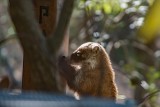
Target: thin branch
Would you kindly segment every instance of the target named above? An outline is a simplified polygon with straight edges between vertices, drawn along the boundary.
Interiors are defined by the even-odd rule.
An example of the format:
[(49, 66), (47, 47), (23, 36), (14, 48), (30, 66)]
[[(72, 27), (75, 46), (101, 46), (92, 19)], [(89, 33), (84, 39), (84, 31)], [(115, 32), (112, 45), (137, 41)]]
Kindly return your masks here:
[(53, 35), (49, 38), (48, 37), (48, 41), (51, 53), (54, 54), (56, 54), (54, 53), (58, 50), (62, 43), (63, 39), (65, 35), (66, 30), (70, 20), (72, 13), (74, 5), (74, 1), (76, 0), (65, 0), (63, 4), (62, 10), (61, 10), (59, 19), (55, 30)]
[(9, 41), (10, 40), (16, 39), (17, 38), (16, 35), (11, 35), (11, 36), (1, 39), (0, 40), (0, 46)]
[(145, 97), (143, 99), (139, 104), (138, 107), (140, 107), (147, 101), (151, 98), (155, 96), (156, 94), (160, 92), (160, 90), (157, 90), (151, 93)]

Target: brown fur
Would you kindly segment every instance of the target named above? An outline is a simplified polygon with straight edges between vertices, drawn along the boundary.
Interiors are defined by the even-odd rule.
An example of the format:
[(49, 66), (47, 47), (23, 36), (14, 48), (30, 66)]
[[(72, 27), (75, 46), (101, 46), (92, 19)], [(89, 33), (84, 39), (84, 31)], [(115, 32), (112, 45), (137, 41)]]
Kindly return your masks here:
[(70, 59), (67, 60), (66, 58), (60, 58), (59, 63), (60, 68), (61, 68), (60, 72), (62, 75), (67, 81), (69, 87), (73, 90), (78, 93), (79, 96), (95, 96), (107, 98), (115, 100), (117, 96), (117, 89), (114, 78), (115, 78), (113, 69), (112, 68), (110, 60), (108, 55), (103, 47), (97, 43), (92, 42), (88, 42), (83, 44), (72, 53)]

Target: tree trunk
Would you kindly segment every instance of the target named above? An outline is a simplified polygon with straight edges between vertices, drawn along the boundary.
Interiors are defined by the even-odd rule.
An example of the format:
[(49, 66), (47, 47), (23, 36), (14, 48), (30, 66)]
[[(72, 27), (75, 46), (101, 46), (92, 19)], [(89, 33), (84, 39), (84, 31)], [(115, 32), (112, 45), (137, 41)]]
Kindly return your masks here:
[[(22, 82), (22, 89), (24, 90), (45, 91), (50, 91), (59, 92), (59, 89), (57, 88), (56, 77), (56, 70), (57, 72), (56, 63), (57, 51), (60, 50), (60, 46), (62, 46), (61, 51), (64, 55), (64, 52), (68, 52), (66, 48), (62, 48), (68, 46), (68, 38), (65, 34), (69, 22), (73, 8), (74, 0), (65, 0), (63, 4), (59, 19), (54, 31), (55, 21), (55, 18), (57, 13), (55, 8), (57, 4), (55, 0), (33, 0), (20, 0), (9, 0), (10, 6), (9, 8), (11, 17), (16, 29), (18, 38), (19, 38), (21, 45), (23, 49), (24, 57), (24, 62)], [(50, 36), (46, 39), (43, 35)], [(36, 15), (35, 16), (34, 10), (36, 11)], [(65, 38), (67, 40), (62, 40)], [(65, 43), (62, 45), (63, 41)], [(51, 34), (52, 29), (53, 31)], [(37, 17), (38, 21), (36, 19)]]
[(57, 12), (57, 1), (55, 0), (33, 0), (34, 5), (35, 9), (35, 13), (38, 21), (42, 30), (44, 35), (46, 36), (50, 36), (52, 34), (56, 24)]
[(56, 68), (55, 63), (55, 57), (51, 56), (49, 53), (47, 44), (43, 35), (43, 34), (39, 28), (39, 25), (36, 20), (35, 15), (33, 11), (34, 10), (33, 5), (31, 0), (24, 0), (26, 1), (20, 0), (9, 0), (10, 2), (10, 12), (12, 20), (14, 23), (17, 33), (17, 35), (23, 48), (24, 58), (24, 63), (22, 85), (22, 89), (25, 90), (54, 91), (58, 91), (57, 84), (56, 86), (55, 73)]

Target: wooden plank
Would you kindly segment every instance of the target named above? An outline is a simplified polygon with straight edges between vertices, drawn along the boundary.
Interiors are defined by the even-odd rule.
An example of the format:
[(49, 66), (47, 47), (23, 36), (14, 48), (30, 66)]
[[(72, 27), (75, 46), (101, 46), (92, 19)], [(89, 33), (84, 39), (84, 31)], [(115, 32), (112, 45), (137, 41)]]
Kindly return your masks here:
[(43, 32), (45, 36), (47, 36), (51, 35), (51, 32), (52, 34), (55, 27), (57, 15), (57, 4), (56, 0), (33, 0), (33, 1), (35, 8), (35, 13), (38, 21)]

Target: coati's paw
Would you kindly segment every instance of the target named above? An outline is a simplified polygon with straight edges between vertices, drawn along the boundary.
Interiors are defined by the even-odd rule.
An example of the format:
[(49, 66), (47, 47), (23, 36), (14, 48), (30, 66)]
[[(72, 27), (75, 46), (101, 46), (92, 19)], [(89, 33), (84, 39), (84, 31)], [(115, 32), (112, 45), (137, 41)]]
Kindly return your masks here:
[(62, 75), (66, 74), (66, 70), (68, 70), (69, 62), (67, 58), (68, 57), (62, 56), (61, 55), (58, 59), (58, 67), (60, 71), (60, 72)]
[(67, 62), (67, 58), (64, 56), (60, 56), (58, 59), (58, 67), (60, 67), (64, 66)]

